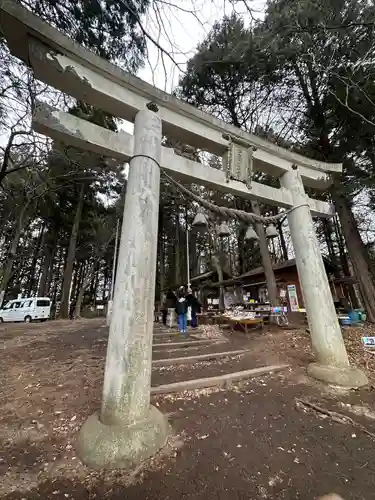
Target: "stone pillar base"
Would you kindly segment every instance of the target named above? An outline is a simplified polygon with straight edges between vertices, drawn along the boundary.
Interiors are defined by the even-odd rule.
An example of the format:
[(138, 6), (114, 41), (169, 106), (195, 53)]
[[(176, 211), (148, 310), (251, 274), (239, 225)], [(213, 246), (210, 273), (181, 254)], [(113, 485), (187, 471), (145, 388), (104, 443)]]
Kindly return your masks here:
[(368, 379), (364, 372), (357, 368), (348, 366), (349, 367), (336, 367), (315, 363), (311, 363), (308, 367), (307, 372), (309, 376), (316, 379), (332, 385), (348, 388), (358, 388), (368, 384)]
[(150, 412), (148, 418), (131, 426), (114, 425), (106, 426), (99, 420), (99, 411), (90, 416), (83, 425), (79, 433), (76, 445), (78, 455), (84, 464), (96, 469), (132, 468), (153, 455), (165, 445), (171, 430), (167, 419), (155, 406), (150, 406)]

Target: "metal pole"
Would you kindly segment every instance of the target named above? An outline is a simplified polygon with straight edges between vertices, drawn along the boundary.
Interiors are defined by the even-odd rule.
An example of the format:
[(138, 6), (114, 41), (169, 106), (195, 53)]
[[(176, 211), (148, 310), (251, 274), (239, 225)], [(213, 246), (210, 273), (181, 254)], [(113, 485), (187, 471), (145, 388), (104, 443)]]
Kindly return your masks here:
[(189, 289), (190, 287), (190, 272), (189, 253), (189, 228), (186, 220), (186, 250), (187, 268), (187, 285)]
[(114, 291), (115, 277), (117, 261), (118, 246), (119, 228), (119, 218), (117, 218), (116, 231), (115, 240), (115, 244), (113, 260), (112, 277), (111, 283), (110, 300), (113, 300)]

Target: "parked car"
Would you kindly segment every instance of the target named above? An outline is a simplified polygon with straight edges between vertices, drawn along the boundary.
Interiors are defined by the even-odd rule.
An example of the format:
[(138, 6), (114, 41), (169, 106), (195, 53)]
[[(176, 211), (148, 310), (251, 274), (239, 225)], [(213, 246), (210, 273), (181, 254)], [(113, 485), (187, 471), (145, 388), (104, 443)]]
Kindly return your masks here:
[(50, 318), (51, 302), (48, 297), (30, 297), (28, 298), (16, 299), (8, 301), (6, 305), (0, 310), (0, 323), (5, 322), (24, 322), (28, 323), (36, 320), (41, 321), (45, 321)]

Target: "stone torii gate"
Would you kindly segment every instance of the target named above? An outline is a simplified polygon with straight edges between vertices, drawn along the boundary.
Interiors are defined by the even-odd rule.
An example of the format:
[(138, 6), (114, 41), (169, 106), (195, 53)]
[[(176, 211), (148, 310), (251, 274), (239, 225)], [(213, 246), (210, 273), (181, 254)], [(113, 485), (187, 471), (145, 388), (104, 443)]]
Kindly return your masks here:
[[(0, 25), (12, 53), (26, 63), (40, 80), (74, 97), (134, 123), (134, 137), (124, 132), (115, 133), (41, 103), (37, 104), (32, 123), (36, 131), (74, 146), (130, 163), (113, 307), (106, 361), (101, 411), (88, 418), (80, 431), (78, 446), (82, 460), (93, 467), (129, 467), (150, 456), (165, 443), (169, 432), (168, 420), (150, 402), (153, 314), (155, 285), (160, 177), (159, 164), (177, 181), (190, 181), (242, 197), (289, 209), (288, 218), (316, 361), (307, 368), (311, 376), (335, 385), (358, 387), (368, 383), (365, 374), (349, 364), (311, 216), (328, 217), (334, 215), (331, 204), (309, 198), (303, 186), (324, 190), (332, 183), (332, 175), (341, 173), (341, 165), (318, 162), (283, 149), (225, 123), (188, 105), (132, 76), (80, 46), (18, 5), (12, 0), (0, 0)], [(161, 146), (163, 133), (184, 143), (224, 157), (229, 155), (227, 173), (175, 155), (173, 150)], [(268, 173), (280, 179), (281, 188), (275, 188), (254, 182), (249, 183), (252, 169)]]

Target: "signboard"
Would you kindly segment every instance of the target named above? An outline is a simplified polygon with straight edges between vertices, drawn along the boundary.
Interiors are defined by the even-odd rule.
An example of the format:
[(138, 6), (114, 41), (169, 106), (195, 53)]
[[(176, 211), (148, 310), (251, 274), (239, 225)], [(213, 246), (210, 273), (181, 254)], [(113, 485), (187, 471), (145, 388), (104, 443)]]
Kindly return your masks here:
[(234, 304), (235, 300), (234, 294), (231, 292), (225, 292), (224, 295), (224, 303), (225, 309), (228, 309)]
[(229, 151), (225, 153), (223, 157), (224, 163), (224, 170), (226, 173), (227, 179), (233, 179), (244, 183), (248, 185), (251, 181), (252, 171), (252, 148), (248, 145), (238, 144), (230, 140)]
[(292, 312), (298, 312), (299, 310), (298, 296), (297, 295), (296, 285), (292, 284), (287, 286), (289, 300), (291, 313)]
[(280, 298), (285, 298), (286, 296), (286, 289), (280, 289)]
[(362, 341), (364, 345), (370, 347), (368, 346), (375, 347), (375, 337), (362, 337)]

